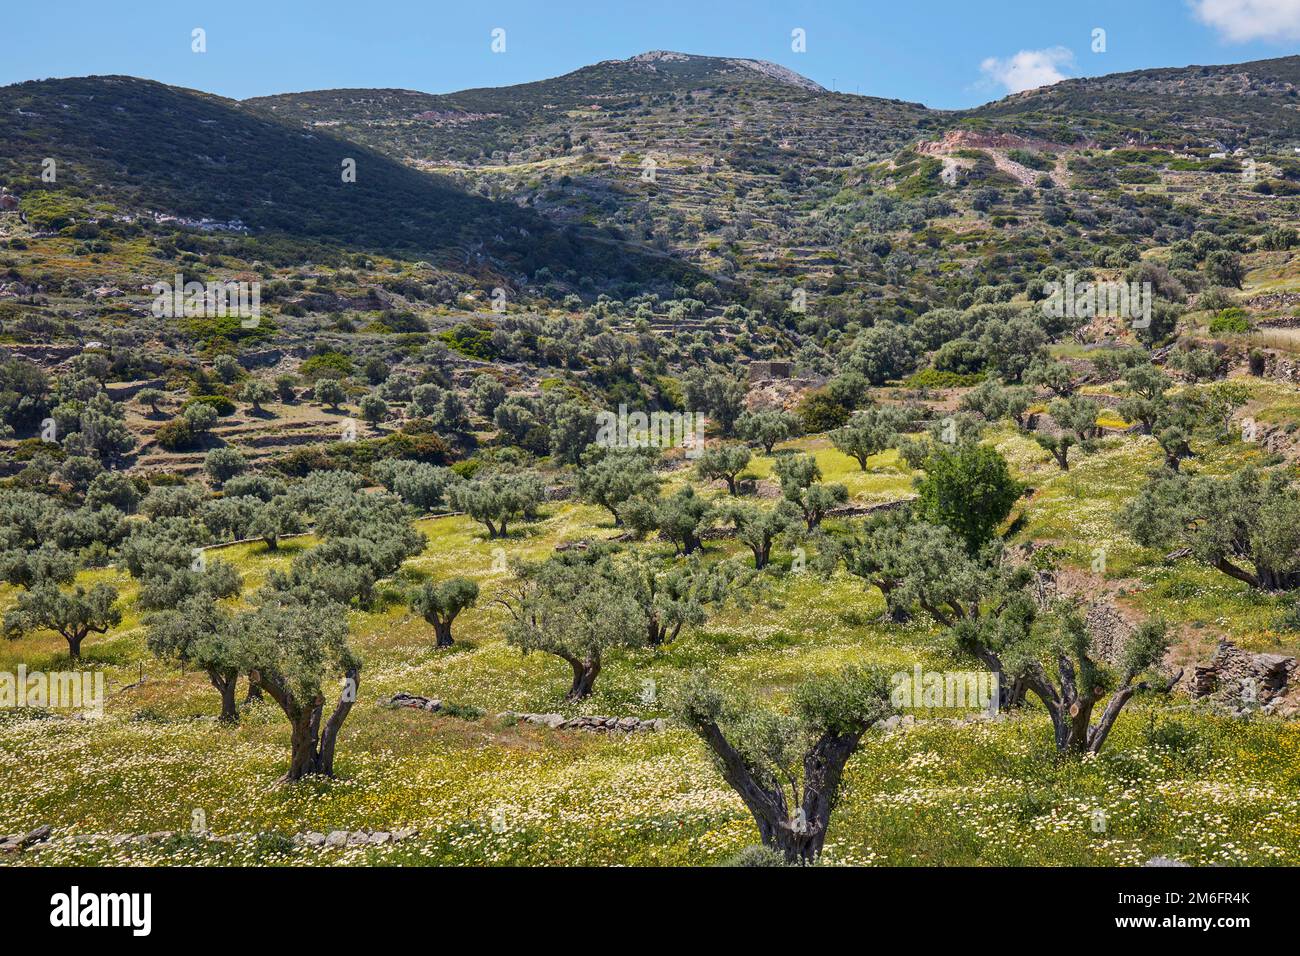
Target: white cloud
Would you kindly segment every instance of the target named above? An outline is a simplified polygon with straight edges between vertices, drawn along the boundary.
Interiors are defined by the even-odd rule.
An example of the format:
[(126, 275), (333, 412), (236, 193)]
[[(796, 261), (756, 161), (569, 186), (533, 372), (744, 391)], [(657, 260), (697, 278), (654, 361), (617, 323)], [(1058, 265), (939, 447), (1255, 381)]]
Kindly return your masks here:
[(1061, 68), (1071, 68), (1074, 63), (1073, 53), (1062, 45), (1039, 50), (1023, 50), (1006, 59), (991, 57), (984, 59), (980, 66), (983, 73), (992, 80), (1006, 87), (1009, 92), (1015, 93), (1055, 83), (1067, 77)]
[(1224, 39), (1235, 42), (1245, 42), (1253, 40), (1300, 40), (1300, 0), (1190, 0), (1196, 18), (1219, 32)]

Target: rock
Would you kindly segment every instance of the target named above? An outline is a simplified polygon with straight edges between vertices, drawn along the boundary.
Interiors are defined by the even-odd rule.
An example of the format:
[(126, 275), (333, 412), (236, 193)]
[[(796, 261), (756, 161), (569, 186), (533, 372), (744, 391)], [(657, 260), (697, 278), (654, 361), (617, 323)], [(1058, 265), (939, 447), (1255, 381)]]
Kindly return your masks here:
[(324, 834), (319, 832), (311, 831), (300, 835), (302, 839), (302, 843), (309, 846), (322, 846), (326, 843), (326, 838)]
[(348, 831), (331, 831), (326, 838), (325, 842), (326, 846), (341, 847), (346, 845), (348, 840)]
[(375, 845), (382, 845), (388, 843), (392, 840), (392, 835), (387, 832), (375, 832), (370, 834), (368, 842)]
[(50, 840), (52, 829), (50, 825), (43, 825), (34, 829), (17, 840), (24, 849), (40, 843)]
[(407, 839), (418, 835), (419, 830), (412, 828), (402, 828), (392, 832), (393, 840), (398, 841)]
[(555, 713), (538, 714), (532, 713), (516, 713), (507, 711), (497, 714), (497, 718), (504, 721), (515, 720), (547, 727), (551, 729), (576, 730), (599, 733), (610, 733), (616, 731), (627, 733), (642, 731), (656, 731), (665, 729), (666, 722), (661, 718), (651, 720), (633, 716), (617, 717), (611, 716), (583, 715), (567, 718)]
[(355, 831), (348, 834), (347, 839), (347, 845), (352, 846), (366, 844), (369, 840), (369, 834), (361, 831)]
[(1179, 860), (1163, 856), (1154, 856), (1143, 864), (1144, 867), (1172, 867), (1185, 868), (1191, 865)]
[(429, 698), (404, 692), (400, 692), (390, 697), (379, 701), (381, 706), (396, 708), (402, 707), (422, 710), (431, 713), (440, 711), (444, 705), (441, 699)]

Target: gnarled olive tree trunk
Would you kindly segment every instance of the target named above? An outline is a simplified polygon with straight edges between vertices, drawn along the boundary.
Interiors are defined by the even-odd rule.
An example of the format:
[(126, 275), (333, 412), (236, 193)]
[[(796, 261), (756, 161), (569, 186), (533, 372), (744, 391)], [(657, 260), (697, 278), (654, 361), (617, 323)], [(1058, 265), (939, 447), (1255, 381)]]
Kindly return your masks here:
[(220, 722), (233, 723), (238, 721), (238, 714), (235, 697), (239, 671), (231, 669), (208, 668), (206, 672), (213, 686), (217, 689), (221, 696), (221, 710), (219, 718)]
[(700, 726), (700, 732), (720, 763), (724, 777), (741, 797), (755, 820), (763, 845), (782, 853), (786, 861), (803, 865), (815, 863), (822, 851), (832, 811), (836, 803), (844, 766), (857, 750), (866, 727), (849, 734), (824, 733), (803, 757), (804, 777), (796, 797), (796, 813), (791, 817), (786, 791), (774, 780), (760, 780), (727, 740), (716, 723), (709, 722)]
[(310, 775), (333, 776), (333, 763), (338, 734), (356, 698), (356, 691), (359, 686), (359, 668), (353, 667), (347, 671), (345, 688), (328, 720), (321, 726), (325, 701), (324, 697), (319, 695), (307, 702), (298, 701), (280, 676), (264, 672), (254, 672), (254, 677), (263, 689), (280, 705), (291, 724), (291, 752), (289, 768), (280, 782), (293, 782)]
[(1122, 683), (1112, 694), (1096, 723), (1091, 720), (1097, 703), (1105, 694), (1104, 687), (1078, 687), (1074, 663), (1063, 654), (1058, 660), (1060, 689), (1055, 686), (1040, 665), (1034, 664), (1023, 676), (1025, 686), (1039, 698), (1047, 709), (1053, 723), (1055, 743), (1058, 754), (1076, 756), (1100, 751), (1124, 706), (1140, 690), (1154, 689), (1161, 693), (1168, 693), (1182, 676), (1182, 669), (1168, 682), (1153, 688), (1147, 682), (1133, 683), (1134, 675), (1126, 675)]
[(581, 658), (569, 655), (559, 655), (571, 665), (573, 673), (573, 681), (565, 699), (571, 701), (583, 700), (593, 692), (595, 681), (601, 670), (601, 659), (598, 653), (585, 658)]

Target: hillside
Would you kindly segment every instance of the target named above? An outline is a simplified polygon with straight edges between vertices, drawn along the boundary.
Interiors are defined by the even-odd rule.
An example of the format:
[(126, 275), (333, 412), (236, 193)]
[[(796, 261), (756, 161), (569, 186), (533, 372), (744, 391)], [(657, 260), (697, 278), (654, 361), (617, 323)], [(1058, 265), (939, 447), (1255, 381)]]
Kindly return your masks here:
[[(1134, 867), (1165, 859), (1203, 867), (1300, 865), (1300, 161), (1288, 142), (1299, 58), (1078, 80), (960, 113), (832, 92), (764, 61), (655, 52), (517, 86), (435, 95), (395, 89), (312, 91), (240, 102), (121, 76), (30, 82), (0, 89), (0, 860), (2, 866), (676, 866), (749, 865)], [(69, 672), (104, 680), (92, 705), (2, 695), (20, 667), (36, 683)], [(221, 307), (227, 282), (258, 290), (252, 316)], [(177, 313), (156, 283), (198, 283)]]
[(1300, 133), (1300, 55), (1238, 64), (1151, 69), (1088, 78), (1068, 79), (1046, 87), (1020, 93), (965, 113), (959, 122), (974, 125), (989, 123), (1066, 142), (1094, 141), (1106, 146), (1122, 145), (1127, 141), (1191, 147), (1217, 144), (1215, 148), (1292, 147)]
[[(38, 81), (0, 88), (0, 174), (15, 192), (45, 194), (39, 217), (78, 218), (59, 211), (79, 199), (92, 201), (99, 216), (160, 214), (232, 224), (255, 236), (277, 236), (429, 260), (455, 271), (485, 275), (530, 273), (549, 265), (555, 273), (576, 269), (596, 279), (647, 277), (655, 264), (631, 250), (611, 254), (608, 242), (593, 244), (519, 206), (471, 195), (446, 179), (414, 169), (324, 131), (304, 133), (221, 98), (124, 76)], [(40, 176), (44, 157), (55, 158), (57, 181), (46, 184)], [(356, 181), (344, 182), (343, 160), (355, 160)]]

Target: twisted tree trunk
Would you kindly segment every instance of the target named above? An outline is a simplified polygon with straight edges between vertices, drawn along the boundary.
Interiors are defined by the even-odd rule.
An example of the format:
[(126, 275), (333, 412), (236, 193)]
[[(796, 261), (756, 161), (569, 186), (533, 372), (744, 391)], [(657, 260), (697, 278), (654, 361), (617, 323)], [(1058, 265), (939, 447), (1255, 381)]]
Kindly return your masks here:
[(814, 864), (822, 852), (832, 812), (837, 801), (844, 766), (859, 746), (867, 724), (848, 734), (825, 733), (804, 755), (804, 774), (796, 814), (791, 818), (784, 789), (774, 780), (760, 780), (735, 748), (727, 740), (715, 722), (702, 724), (699, 731), (719, 761), (724, 777), (745, 803), (755, 821), (763, 845), (782, 853), (787, 863), (805, 865)]
[(210, 682), (219, 692), (221, 696), (221, 709), (219, 721), (229, 723), (237, 722), (238, 714), (235, 697), (238, 678), (238, 671), (209, 668), (207, 672)]
[(566, 696), (566, 700), (573, 701), (585, 699), (593, 692), (595, 681), (601, 669), (601, 657), (597, 654), (586, 658), (580, 658), (569, 656), (563, 657), (571, 666), (573, 673), (573, 680), (569, 691)]
[(296, 700), (284, 681), (276, 675), (256, 672), (256, 680), (281, 707), (291, 724), (291, 751), (289, 768), (281, 779), (282, 783), (298, 781), (309, 775), (333, 776), (333, 763), (338, 734), (355, 701), (359, 680), (359, 669), (353, 666), (346, 674), (346, 686), (323, 729), (321, 725), (325, 701), (322, 695), (304, 703)]

